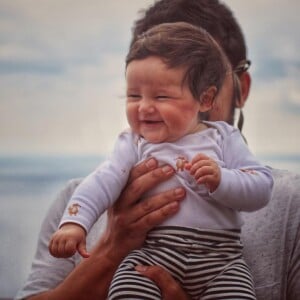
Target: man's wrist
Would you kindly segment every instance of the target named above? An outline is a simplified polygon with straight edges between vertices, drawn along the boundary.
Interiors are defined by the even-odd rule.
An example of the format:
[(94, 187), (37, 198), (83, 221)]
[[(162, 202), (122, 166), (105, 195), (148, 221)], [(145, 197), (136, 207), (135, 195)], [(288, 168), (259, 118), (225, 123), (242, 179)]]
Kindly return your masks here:
[(116, 269), (117, 267), (123, 259), (128, 253), (129, 252), (124, 251), (124, 247), (119, 247), (120, 245), (119, 243), (117, 244), (112, 241), (112, 236), (108, 234), (104, 234), (104, 235), (93, 249), (91, 253), (91, 257), (92, 255), (96, 260), (101, 262), (101, 264), (105, 264), (105, 266), (101, 266), (108, 269), (110, 268), (114, 268)]

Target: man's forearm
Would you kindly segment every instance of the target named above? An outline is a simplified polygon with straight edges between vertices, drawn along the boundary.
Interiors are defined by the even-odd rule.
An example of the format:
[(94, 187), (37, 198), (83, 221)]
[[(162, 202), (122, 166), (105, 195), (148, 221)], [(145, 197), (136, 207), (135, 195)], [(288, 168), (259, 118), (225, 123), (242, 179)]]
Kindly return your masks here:
[(107, 254), (110, 250), (101, 242), (92, 252), (90, 257), (84, 260), (67, 276), (63, 282), (53, 289), (31, 297), (27, 298), (29, 300), (72, 300), (76, 299), (81, 300), (105, 299), (107, 296), (110, 283), (115, 272), (122, 258), (111, 260)]

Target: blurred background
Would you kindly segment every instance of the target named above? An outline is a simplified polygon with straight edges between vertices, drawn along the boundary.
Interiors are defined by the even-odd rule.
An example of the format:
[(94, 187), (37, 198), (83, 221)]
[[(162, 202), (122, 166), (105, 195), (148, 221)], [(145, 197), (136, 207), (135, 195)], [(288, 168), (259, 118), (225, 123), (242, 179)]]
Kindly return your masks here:
[[(125, 105), (124, 60), (130, 40), (133, 21), (139, 16), (139, 11), (151, 5), (154, 0), (58, 0), (13, 0), (0, 0), (0, 189), (1, 205), (0, 226), (0, 297), (13, 297), (24, 281), (29, 271), (41, 222), (49, 206), (59, 191), (69, 179), (87, 175), (110, 152), (118, 133), (127, 126), (124, 110)], [(254, 0), (247, 2), (236, 0), (226, 0), (226, 4), (232, 9), (244, 31), (248, 47), (248, 56), (252, 61), (251, 72), (253, 79), (251, 94), (244, 110), (245, 118), (244, 133), (251, 149), (265, 164), (300, 173), (300, 87), (299, 83), (300, 71), (300, 21), (299, 17), (300, 5), (299, 0)]]

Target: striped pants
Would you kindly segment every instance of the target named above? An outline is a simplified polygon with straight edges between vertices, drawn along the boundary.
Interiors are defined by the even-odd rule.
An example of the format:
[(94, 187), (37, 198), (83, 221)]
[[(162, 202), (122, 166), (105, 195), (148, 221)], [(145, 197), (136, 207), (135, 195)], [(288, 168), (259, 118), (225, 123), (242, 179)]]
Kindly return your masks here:
[(149, 279), (144, 277), (134, 270), (135, 265), (159, 265), (167, 269), (193, 299), (199, 299), (203, 300), (214, 299), (256, 299), (254, 289), (252, 278), (248, 267), (242, 258), (242, 245), (240, 241), (240, 232), (236, 230), (207, 230), (178, 227), (160, 227), (150, 232), (143, 248), (132, 252), (125, 258), (115, 274), (110, 288), (109, 295), (109, 300), (126, 299), (131, 299), (156, 300), (161, 299), (161, 294), (159, 288)]

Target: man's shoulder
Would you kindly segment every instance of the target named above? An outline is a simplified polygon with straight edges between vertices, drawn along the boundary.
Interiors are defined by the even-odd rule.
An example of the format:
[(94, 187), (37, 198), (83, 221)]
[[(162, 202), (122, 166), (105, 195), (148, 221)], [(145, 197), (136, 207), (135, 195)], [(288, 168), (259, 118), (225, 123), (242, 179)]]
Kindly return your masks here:
[[(287, 284), (286, 279), (286, 275), (289, 271), (290, 266), (288, 260), (292, 257), (298, 257), (298, 252), (294, 252), (296, 248), (297, 237), (299, 228), (300, 212), (300, 174), (295, 173), (287, 170), (271, 169), (274, 182), (272, 197), (267, 206), (257, 211), (250, 213), (242, 213), (245, 222), (242, 232), (242, 237), (244, 245), (244, 252), (245, 258), (249, 264), (255, 281), (256, 291), (259, 299), (264, 299), (265, 295), (269, 295), (270, 288), (281, 293), (280, 291), (285, 291)], [(262, 253), (262, 255), (257, 255), (257, 253)]]
[(275, 169), (271, 169), (274, 182), (273, 190), (272, 194), (272, 198), (270, 202), (270, 206), (275, 208), (275, 206), (277, 210), (283, 209), (281, 210), (294, 210), (293, 213), (300, 212), (300, 174), (286, 170)]
[(259, 219), (263, 222), (272, 222), (278, 218), (282, 218), (284, 214), (285, 214), (292, 209), (294, 213), (300, 213), (300, 174), (299, 174), (286, 170), (275, 169), (271, 168), (274, 184), (271, 199), (267, 206), (256, 212), (249, 214), (243, 214), (246, 222), (246, 228), (250, 221), (256, 224)]
[(274, 187), (276, 190), (280, 190), (279, 189), (283, 192), (292, 192), (299, 191), (296, 193), (300, 195), (299, 190), (300, 188), (300, 174), (286, 170), (276, 169), (271, 168), (272, 175), (274, 180)]
[(202, 122), (208, 126), (208, 127), (216, 129), (223, 138), (224, 136), (224, 138), (234, 133), (236, 133), (240, 134), (240, 132), (238, 129), (231, 125), (226, 122), (222, 121), (204, 121)]
[(272, 172), (273, 177), (277, 179), (278, 180), (287, 180), (285, 179), (291, 180), (289, 179), (296, 180), (300, 180), (300, 173), (292, 172), (288, 170), (272, 168), (270, 168)]

